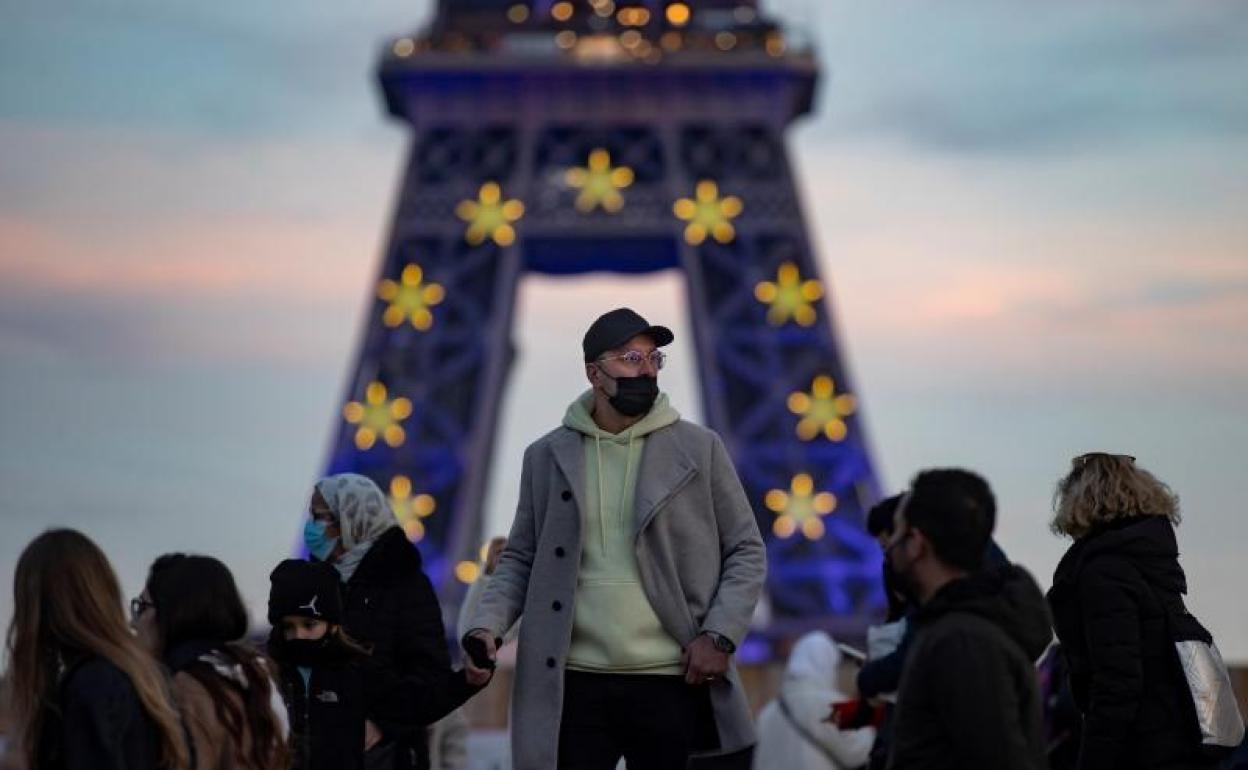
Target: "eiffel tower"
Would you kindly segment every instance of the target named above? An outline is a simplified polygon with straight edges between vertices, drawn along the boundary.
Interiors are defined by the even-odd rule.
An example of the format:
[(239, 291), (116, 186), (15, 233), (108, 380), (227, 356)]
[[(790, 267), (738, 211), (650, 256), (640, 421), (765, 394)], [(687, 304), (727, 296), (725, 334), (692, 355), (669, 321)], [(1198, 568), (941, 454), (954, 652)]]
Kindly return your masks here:
[(750, 0), (441, 0), (431, 23), (418, 34), (395, 39), (384, 51), (378, 72), (389, 113), (412, 130), (411, 153), (327, 470), (363, 472), (388, 490), (397, 513), (424, 556), (427, 571), (452, 612), (466, 583), (474, 579), (485, 489), (503, 386), (514, 358), (511, 340), (517, 283), (526, 271), (546, 274), (684, 272), (700, 377), (704, 421), (724, 438), (767, 540), (769, 625), (760, 638), (795, 634), (814, 625), (853, 634), (882, 603), (878, 549), (862, 528), (864, 511), (879, 495), (856, 396), (835, 336), (831, 304), (812, 249), (783, 136), (788, 123), (811, 110), (818, 68), (811, 52), (790, 49), (782, 30)]

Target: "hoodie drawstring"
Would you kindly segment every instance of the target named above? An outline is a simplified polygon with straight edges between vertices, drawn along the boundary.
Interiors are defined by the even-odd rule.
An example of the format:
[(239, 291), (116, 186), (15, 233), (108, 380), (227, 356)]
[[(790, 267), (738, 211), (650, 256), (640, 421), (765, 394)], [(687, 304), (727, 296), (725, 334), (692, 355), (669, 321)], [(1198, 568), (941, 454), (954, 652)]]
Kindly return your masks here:
[[(599, 511), (599, 522), (601, 546), (601, 551), (605, 556), (607, 548), (607, 520), (605, 512), (605, 501), (603, 485), (603, 469), (601, 447), (601, 437), (595, 433), (595, 445), (598, 470), (597, 476)], [(616, 525), (617, 530), (622, 529), (625, 517), (623, 509), (627, 494), (629, 476), (631, 472), (632, 456), (632, 448), (635, 435), (630, 428), (628, 443), (626, 449), (626, 466), (621, 485), (621, 490), (617, 506), (619, 510)]]

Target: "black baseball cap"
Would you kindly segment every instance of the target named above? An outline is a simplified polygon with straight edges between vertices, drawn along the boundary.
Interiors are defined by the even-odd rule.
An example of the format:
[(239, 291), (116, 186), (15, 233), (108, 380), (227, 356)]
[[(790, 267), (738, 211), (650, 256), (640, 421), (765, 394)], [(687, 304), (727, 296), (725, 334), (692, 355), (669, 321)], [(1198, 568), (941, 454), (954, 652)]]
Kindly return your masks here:
[(270, 575), (271, 586), (268, 609), (268, 620), (275, 625), (285, 616), (298, 616), (322, 620), (332, 624), (341, 624), (343, 616), (343, 605), (338, 573), (335, 568), (327, 564), (294, 559), (287, 559), (278, 564)]
[(649, 324), (644, 318), (630, 308), (618, 308), (602, 315), (593, 322), (583, 339), (584, 359), (586, 363), (594, 361), (605, 352), (622, 345), (634, 336), (641, 335), (649, 336), (659, 348), (672, 343), (674, 334), (666, 327)]

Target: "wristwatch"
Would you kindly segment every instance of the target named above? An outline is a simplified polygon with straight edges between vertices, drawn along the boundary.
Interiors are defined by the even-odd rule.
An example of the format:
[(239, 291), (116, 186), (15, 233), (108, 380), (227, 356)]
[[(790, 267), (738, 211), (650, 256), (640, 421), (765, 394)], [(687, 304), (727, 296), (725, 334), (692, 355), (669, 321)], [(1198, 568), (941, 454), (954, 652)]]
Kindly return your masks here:
[(728, 654), (732, 654), (736, 651), (736, 646), (728, 637), (713, 631), (704, 631), (701, 633), (710, 637), (716, 649), (721, 652)]

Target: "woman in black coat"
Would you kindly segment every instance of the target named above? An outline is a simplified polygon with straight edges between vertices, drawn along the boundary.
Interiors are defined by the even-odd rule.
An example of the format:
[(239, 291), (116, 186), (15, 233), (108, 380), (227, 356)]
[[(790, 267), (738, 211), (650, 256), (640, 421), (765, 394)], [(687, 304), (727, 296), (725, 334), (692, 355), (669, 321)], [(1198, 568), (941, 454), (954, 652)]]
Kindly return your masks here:
[[(346, 473), (324, 478), (316, 484), (309, 507), (310, 518), (305, 529), (305, 542), (312, 558), (330, 563), (339, 571), (344, 587), (344, 629), (349, 636), (369, 646), (374, 663), (407, 680), (420, 682), (432, 688), (446, 689), (451, 678), (465, 678), (472, 687), (463, 695), (446, 701), (447, 714), (488, 681), (452, 670), (439, 603), (428, 578), (423, 572), (420, 552), (409, 542), (378, 486), (365, 476)], [(428, 766), (427, 740), (423, 726), (411, 726), (392, 740), (396, 768), (423, 768)], [(382, 736), (378, 724), (369, 724), (369, 743), (379, 742)]]
[(8, 636), (10, 702), (15, 754), (26, 767), (42, 770), (186, 770), (189, 756), (182, 727), (158, 664), (142, 647), (126, 624), (118, 579), (104, 555), (94, 543), (76, 530), (48, 530), (29, 544), (19, 558), (14, 579), (15, 608)]
[(1179, 563), (1174, 526), (1179, 520), (1178, 499), (1167, 486), (1139, 467), (1130, 456), (1095, 453), (1075, 458), (1071, 472), (1057, 485), (1053, 529), (1076, 540), (1058, 565), (1049, 595), (1058, 637), (1067, 660), (1072, 694), (1083, 718), (1078, 770), (1193, 770), (1218, 767), (1217, 762), (1202, 756), (1192, 699), (1179, 665), (1167, 621), (1167, 611), (1182, 612), (1186, 581)]

